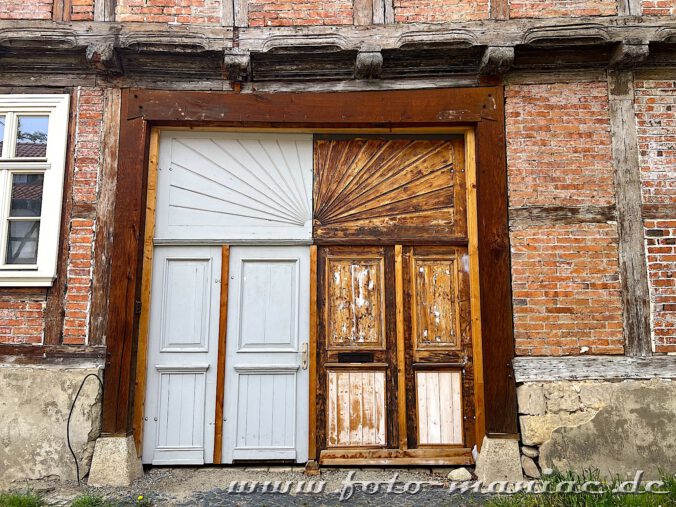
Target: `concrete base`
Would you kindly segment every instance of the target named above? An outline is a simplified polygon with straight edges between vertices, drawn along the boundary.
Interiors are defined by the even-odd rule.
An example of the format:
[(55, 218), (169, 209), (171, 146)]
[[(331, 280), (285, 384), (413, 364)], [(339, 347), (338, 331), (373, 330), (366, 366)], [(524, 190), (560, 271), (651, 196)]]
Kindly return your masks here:
[(125, 437), (101, 437), (96, 442), (95, 448), (88, 480), (88, 486), (128, 486), (135, 480), (143, 476), (143, 469), (141, 461), (137, 455), (133, 436)]
[(668, 473), (676, 470), (676, 433), (673, 428), (676, 417), (676, 382), (668, 380), (629, 380), (620, 382), (586, 381), (561, 381), (523, 384), (518, 389), (521, 435), (531, 457), (538, 456), (541, 469), (550, 468), (581, 473), (588, 469), (596, 469), (603, 475), (611, 478), (618, 475), (624, 479), (632, 479), (639, 470), (644, 472), (643, 479), (658, 479), (661, 470)]
[(500, 481), (515, 482), (523, 480), (523, 476), (519, 448), (519, 442), (515, 439), (500, 439), (484, 437), (481, 451), (477, 460), (475, 472), (477, 479), (487, 486), (493, 482)]
[[(33, 480), (47, 479), (76, 480), (76, 468), (66, 440), (66, 424), (73, 400), (85, 376), (91, 373), (100, 375), (101, 365), (91, 362), (72, 362), (72, 364), (46, 365), (23, 365), (7, 363), (0, 366), (0, 490)], [(101, 415), (101, 395), (98, 382), (91, 377), (85, 384), (76, 403), (71, 419), (70, 434), (71, 443), (79, 462), (81, 476), (88, 472), (95, 441), (99, 434)]]

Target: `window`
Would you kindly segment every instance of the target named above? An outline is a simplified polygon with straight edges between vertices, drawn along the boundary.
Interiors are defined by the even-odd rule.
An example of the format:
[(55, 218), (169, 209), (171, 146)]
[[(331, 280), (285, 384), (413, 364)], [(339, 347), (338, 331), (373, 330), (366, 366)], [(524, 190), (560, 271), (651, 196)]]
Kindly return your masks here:
[(50, 286), (56, 275), (56, 265), (59, 235), (68, 121), (69, 95), (0, 95), (0, 286)]

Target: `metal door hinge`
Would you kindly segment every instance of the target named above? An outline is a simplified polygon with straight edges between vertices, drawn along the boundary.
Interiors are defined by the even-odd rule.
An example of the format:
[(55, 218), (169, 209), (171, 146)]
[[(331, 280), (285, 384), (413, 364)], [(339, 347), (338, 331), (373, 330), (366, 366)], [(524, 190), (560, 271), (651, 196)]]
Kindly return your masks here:
[(134, 313), (138, 315), (139, 314), (141, 314), (142, 308), (142, 304), (140, 300), (136, 300), (134, 304)]
[(302, 344), (301, 349), (301, 367), (303, 370), (307, 369), (308, 365), (308, 343), (306, 342)]

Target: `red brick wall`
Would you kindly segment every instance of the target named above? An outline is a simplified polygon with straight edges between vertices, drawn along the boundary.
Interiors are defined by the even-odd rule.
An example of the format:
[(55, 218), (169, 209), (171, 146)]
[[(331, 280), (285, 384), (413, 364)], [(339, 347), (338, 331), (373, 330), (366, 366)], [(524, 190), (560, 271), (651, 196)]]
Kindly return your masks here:
[(643, 15), (650, 16), (671, 16), (676, 15), (676, 3), (672, 0), (642, 0), (642, 5)]
[[(676, 205), (676, 81), (639, 80), (635, 81), (635, 105), (644, 203), (650, 205)], [(652, 323), (656, 350), (660, 352), (676, 352), (676, 215), (665, 220), (645, 220), (645, 227), (649, 279), (651, 295)]]
[(42, 344), (44, 337), (46, 298), (44, 291), (29, 289), (1, 289), (0, 294), (0, 343), (19, 344)]
[(5, 19), (39, 19), (48, 20), (52, 18), (52, 12), (53, 0), (27, 0), (23, 1), (13, 0), (0, 0), (0, 20)]
[(351, 0), (304, 0), (300, 1), (288, 0), (251, 0), (248, 6), (248, 17), (250, 26), (279, 26), (302, 25), (344, 25), (353, 23), (353, 4)]
[(610, 142), (610, 129), (606, 82), (565, 84), (525, 85), (508, 86), (506, 92), (506, 118), (509, 178), (510, 207), (515, 207), (527, 205), (580, 205), (587, 204), (606, 205), (614, 203), (614, 177), (611, 159)]
[(616, 15), (617, 11), (617, 7), (616, 0), (510, 0), (509, 14), (511, 18), (540, 18), (563, 17), (600, 16), (609, 16)]
[(187, 24), (221, 24), (222, 18), (221, 14), (222, 6), (221, 0), (119, 0), (116, 9), (116, 22), (157, 22), (164, 23), (175, 22)]
[[(553, 225), (545, 226), (512, 221), (511, 241), (516, 350), (519, 355), (560, 355), (585, 353), (623, 353), (622, 316), (618, 267), (616, 224)], [(565, 84), (513, 85), (506, 88), (506, 125), (510, 208), (532, 205), (545, 206), (606, 205), (614, 203), (614, 179), (611, 157), (607, 86), (603, 81)]]
[(394, 5), (395, 21), (398, 23), (406, 23), (425, 22), (434, 23), (486, 19), (489, 17), (489, 0), (394, 0)]
[(92, 21), (94, 18), (94, 0), (71, 0), (71, 11), (70, 15), (72, 21)]

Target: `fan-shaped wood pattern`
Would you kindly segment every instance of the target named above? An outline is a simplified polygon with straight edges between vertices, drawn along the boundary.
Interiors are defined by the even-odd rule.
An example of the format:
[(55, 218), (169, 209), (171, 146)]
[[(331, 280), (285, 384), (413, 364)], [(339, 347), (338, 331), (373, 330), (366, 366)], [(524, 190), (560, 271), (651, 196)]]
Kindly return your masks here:
[[(458, 211), (464, 212), (464, 162), (461, 149), (462, 143), (460, 139), (389, 139), (364, 137), (349, 139), (316, 139), (314, 146), (315, 171), (313, 233), (315, 238), (323, 240), (339, 240), (343, 238), (380, 241), (395, 240), (403, 241), (424, 238), (465, 236), (464, 217), (458, 217)], [(455, 206), (456, 202), (461, 205), (459, 210)]]
[(288, 135), (206, 133), (174, 133), (170, 139), (163, 138), (160, 152), (157, 237), (173, 239), (291, 239), (309, 239), (311, 232), (312, 136)]

